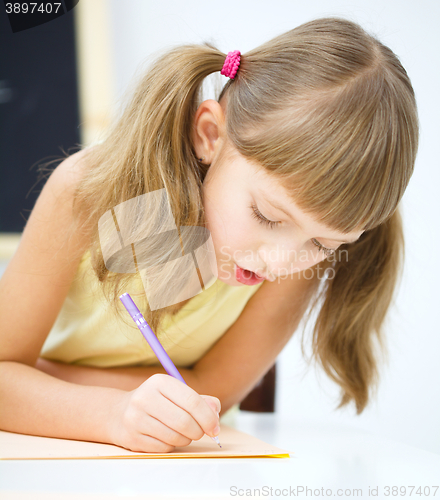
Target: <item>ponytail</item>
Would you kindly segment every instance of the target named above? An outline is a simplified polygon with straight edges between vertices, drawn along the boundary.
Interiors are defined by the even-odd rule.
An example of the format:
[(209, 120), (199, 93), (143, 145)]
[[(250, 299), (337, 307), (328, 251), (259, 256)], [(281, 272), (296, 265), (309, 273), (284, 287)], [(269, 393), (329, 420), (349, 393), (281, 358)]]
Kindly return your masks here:
[(314, 358), (320, 363), (327, 375), (341, 387), (342, 397), (337, 409), (341, 408), (353, 400), (359, 415), (369, 402), (369, 387), (376, 391), (379, 376), (374, 341), (376, 339), (381, 350), (386, 353), (382, 329), (385, 316), (392, 300), (404, 256), (404, 242), (401, 216), (398, 208), (387, 221), (371, 230), (365, 232), (356, 243), (342, 246), (341, 250), (346, 250), (344, 258), (333, 263), (334, 276), (327, 280), (319, 296), (323, 301), (314, 329), (312, 346)]

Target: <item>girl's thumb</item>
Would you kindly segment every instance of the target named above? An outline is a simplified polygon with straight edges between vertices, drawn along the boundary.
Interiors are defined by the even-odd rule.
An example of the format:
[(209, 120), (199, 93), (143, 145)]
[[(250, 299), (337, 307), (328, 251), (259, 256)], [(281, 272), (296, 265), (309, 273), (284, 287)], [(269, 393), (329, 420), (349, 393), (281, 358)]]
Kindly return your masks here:
[(219, 399), (215, 397), (206, 395), (201, 395), (201, 396), (216, 414), (220, 413), (221, 409), (221, 404)]

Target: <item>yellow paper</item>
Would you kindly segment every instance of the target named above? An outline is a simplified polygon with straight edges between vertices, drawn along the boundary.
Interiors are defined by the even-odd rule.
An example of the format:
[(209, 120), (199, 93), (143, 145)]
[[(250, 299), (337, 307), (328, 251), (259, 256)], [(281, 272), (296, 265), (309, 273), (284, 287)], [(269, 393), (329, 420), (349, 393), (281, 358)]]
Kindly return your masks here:
[(34, 436), (0, 431), (0, 459), (4, 460), (27, 459), (85, 459), (160, 458), (261, 458), (289, 458), (289, 452), (266, 443), (252, 436), (223, 424), (219, 437), (222, 449), (207, 435), (185, 447), (178, 447), (169, 453), (144, 453), (130, 451), (114, 445), (82, 441)]

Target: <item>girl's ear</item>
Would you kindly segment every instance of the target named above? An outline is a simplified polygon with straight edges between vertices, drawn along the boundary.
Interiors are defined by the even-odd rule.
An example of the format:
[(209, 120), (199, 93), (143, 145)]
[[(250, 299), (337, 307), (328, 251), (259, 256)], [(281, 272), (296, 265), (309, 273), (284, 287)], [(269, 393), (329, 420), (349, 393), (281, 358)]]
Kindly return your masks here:
[(213, 100), (207, 100), (201, 103), (195, 114), (192, 132), (192, 140), (197, 158), (204, 158), (204, 163), (208, 164), (212, 163), (214, 157), (216, 156), (225, 137), (225, 117), (223, 109), (217, 101)]

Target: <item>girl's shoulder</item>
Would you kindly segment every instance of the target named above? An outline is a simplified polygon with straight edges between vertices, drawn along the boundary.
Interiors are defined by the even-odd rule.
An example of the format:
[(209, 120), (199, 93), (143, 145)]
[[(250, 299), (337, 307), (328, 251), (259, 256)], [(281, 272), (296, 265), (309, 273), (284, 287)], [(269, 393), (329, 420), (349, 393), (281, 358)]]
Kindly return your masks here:
[(89, 149), (83, 149), (65, 158), (54, 170), (51, 175), (57, 175), (60, 182), (66, 186), (76, 187), (77, 184), (81, 179), (87, 167), (85, 157)]

